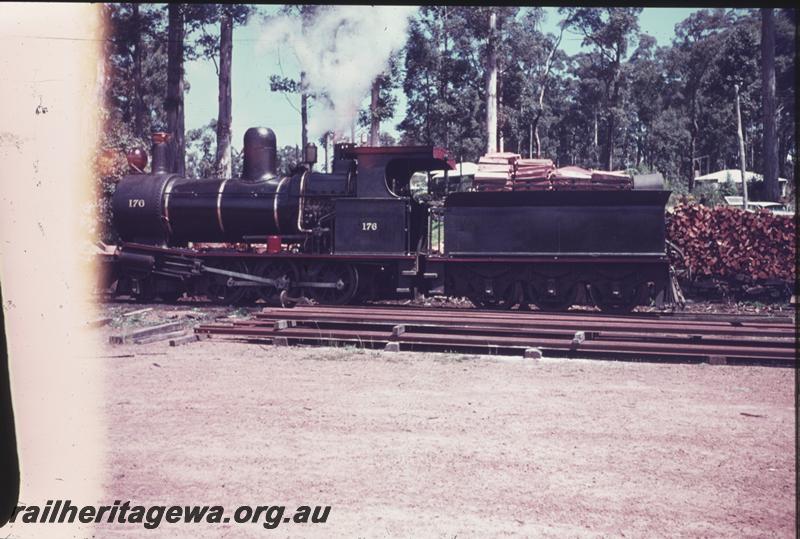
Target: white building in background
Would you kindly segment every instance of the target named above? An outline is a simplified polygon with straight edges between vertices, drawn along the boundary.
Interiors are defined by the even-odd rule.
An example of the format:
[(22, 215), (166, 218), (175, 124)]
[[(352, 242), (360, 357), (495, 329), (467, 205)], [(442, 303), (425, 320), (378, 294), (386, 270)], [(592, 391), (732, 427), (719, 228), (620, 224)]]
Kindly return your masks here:
[[(742, 182), (741, 170), (736, 169), (726, 169), (704, 175), (695, 177), (696, 185), (717, 185), (725, 183), (733, 183), (738, 187)], [(754, 181), (759, 182), (763, 181), (763, 175), (749, 171), (745, 171), (745, 176), (749, 182)], [(785, 197), (787, 194), (788, 180), (784, 178), (779, 178), (780, 196)]]

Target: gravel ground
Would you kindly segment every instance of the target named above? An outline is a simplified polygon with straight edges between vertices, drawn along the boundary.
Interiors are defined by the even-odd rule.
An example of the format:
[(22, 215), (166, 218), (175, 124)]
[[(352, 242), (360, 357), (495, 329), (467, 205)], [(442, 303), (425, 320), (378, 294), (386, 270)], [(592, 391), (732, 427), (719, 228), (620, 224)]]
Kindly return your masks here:
[[(573, 537), (793, 537), (795, 533), (795, 372), (791, 369), (544, 359), (539, 361), (480, 356), (365, 351), (352, 348), (279, 348), (211, 339), (175, 348), (162, 343), (107, 346), (100, 353), (113, 364), (107, 386), (109, 462), (106, 497), (148, 504), (223, 504), (231, 513), (238, 505), (332, 505), (327, 524), (285, 524), (268, 531), (260, 523), (207, 525), (161, 524), (160, 534), (178, 537), (307, 536), (330, 537), (479, 537), (502, 536)], [(153, 310), (125, 319), (128, 325), (181, 316), (222, 316), (228, 309), (155, 306)], [(116, 526), (97, 530), (101, 537), (139, 537), (141, 528)], [(122, 313), (141, 307), (117, 304), (105, 307), (118, 327)], [(96, 330), (109, 335), (120, 330), (107, 327)]]

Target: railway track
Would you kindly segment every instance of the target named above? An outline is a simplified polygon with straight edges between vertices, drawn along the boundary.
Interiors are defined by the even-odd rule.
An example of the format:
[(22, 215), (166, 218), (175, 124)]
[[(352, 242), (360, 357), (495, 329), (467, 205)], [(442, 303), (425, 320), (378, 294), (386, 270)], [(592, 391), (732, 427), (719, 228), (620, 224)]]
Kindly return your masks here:
[(648, 313), (612, 316), (586, 312), (550, 313), (535, 311), (487, 311), (443, 308), (299, 306), (293, 309), (267, 308), (244, 320), (200, 325), (194, 329), (197, 334), (285, 345), (298, 344), (336, 345), (346, 344), (390, 350), (419, 350), (475, 352), (509, 355), (615, 359), (638, 361), (672, 361), (781, 366), (796, 366), (795, 328), (793, 320), (787, 317), (769, 317)]

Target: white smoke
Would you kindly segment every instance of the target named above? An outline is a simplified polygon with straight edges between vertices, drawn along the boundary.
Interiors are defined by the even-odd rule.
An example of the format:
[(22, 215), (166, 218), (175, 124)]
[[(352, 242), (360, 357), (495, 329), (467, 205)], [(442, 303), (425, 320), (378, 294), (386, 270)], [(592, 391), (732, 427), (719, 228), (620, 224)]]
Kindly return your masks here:
[(314, 140), (326, 132), (348, 133), (357, 116), (360, 106), (371, 87), (373, 80), (387, 68), (391, 54), (405, 45), (409, 17), (418, 9), (412, 6), (321, 6), (313, 18), (304, 22), (298, 16), (281, 16), (270, 18), (259, 44), (259, 50), (273, 52), (282, 46), (289, 46), (297, 58), (301, 70), (305, 71), (309, 92), (313, 94), (326, 94), (330, 101), (318, 98), (309, 114), (309, 139)]

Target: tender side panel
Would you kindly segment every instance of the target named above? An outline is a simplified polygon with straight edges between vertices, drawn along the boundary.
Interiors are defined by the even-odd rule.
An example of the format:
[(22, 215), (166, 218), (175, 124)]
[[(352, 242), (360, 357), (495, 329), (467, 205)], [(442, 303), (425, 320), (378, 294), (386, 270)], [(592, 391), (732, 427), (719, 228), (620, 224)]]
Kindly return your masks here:
[(579, 255), (608, 254), (622, 255), (663, 254), (665, 249), (664, 206), (670, 192), (662, 191), (610, 191), (606, 192), (543, 192), (459, 193), (448, 198), (445, 210), (445, 255)]

